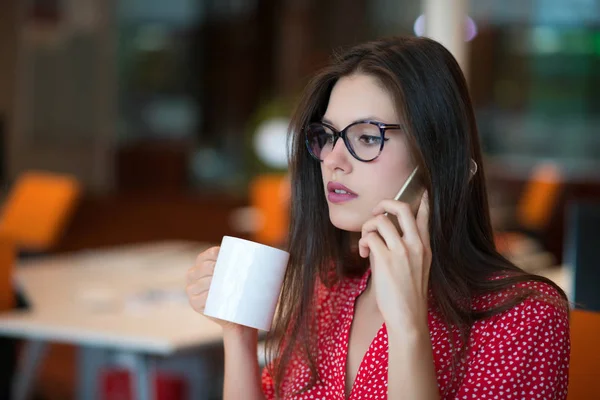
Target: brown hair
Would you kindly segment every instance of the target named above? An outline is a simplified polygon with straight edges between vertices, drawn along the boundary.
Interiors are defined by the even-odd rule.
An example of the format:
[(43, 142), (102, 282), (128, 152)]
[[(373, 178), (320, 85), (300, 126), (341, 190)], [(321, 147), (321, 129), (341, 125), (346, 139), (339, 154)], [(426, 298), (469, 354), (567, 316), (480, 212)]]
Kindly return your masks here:
[[(430, 39), (394, 37), (358, 45), (338, 56), (307, 85), (290, 123), (292, 196), (289, 243), (290, 259), (273, 328), (267, 339), (269, 366), (277, 390), (281, 389), (283, 378), (293, 356), (301, 356), (311, 369), (311, 381), (307, 389), (318, 380), (316, 365), (315, 291), (318, 278), (329, 286), (344, 277), (363, 275), (368, 265), (353, 260), (350, 248), (350, 234), (334, 227), (329, 219), (319, 163), (310, 157), (305, 145), (303, 129), (310, 122), (319, 121), (325, 113), (332, 88), (340, 77), (358, 73), (374, 76), (388, 89), (403, 117), (414, 161), (420, 166), (429, 196), (432, 261), (429, 283), (435, 306), (448, 326), (458, 328), (460, 343), (465, 343), (473, 323), (511, 308), (533, 293), (526, 291), (519, 293), (493, 309), (473, 310), (471, 300), (480, 295), (502, 291), (525, 281), (540, 281), (551, 285), (567, 300), (562, 290), (548, 279), (528, 274), (511, 263), (496, 250), (489, 213), (482, 158), (475, 119), (465, 79), (456, 60), (442, 45)], [(471, 157), (480, 168), (470, 181), (469, 166)], [(459, 351), (454, 351), (454, 366), (461, 355)]]

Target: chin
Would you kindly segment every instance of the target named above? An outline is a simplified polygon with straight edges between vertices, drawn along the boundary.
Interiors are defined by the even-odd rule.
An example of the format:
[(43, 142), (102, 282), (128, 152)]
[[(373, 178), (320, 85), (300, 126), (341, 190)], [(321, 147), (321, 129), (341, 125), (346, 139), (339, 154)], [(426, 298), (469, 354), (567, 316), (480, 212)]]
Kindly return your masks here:
[(337, 228), (344, 231), (353, 232), (362, 232), (362, 226), (364, 222), (358, 218), (347, 215), (337, 215), (330, 212), (329, 217), (330, 215), (330, 222)]

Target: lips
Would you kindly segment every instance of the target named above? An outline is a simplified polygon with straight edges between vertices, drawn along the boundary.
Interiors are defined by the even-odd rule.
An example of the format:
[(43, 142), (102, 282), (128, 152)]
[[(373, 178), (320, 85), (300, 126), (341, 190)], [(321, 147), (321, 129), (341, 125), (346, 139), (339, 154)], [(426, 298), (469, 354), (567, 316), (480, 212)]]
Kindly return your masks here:
[(335, 203), (337, 204), (346, 202), (358, 197), (358, 195), (345, 186), (339, 183), (335, 182), (328, 182), (327, 186), (328, 196), (327, 194), (328, 199), (331, 203)]

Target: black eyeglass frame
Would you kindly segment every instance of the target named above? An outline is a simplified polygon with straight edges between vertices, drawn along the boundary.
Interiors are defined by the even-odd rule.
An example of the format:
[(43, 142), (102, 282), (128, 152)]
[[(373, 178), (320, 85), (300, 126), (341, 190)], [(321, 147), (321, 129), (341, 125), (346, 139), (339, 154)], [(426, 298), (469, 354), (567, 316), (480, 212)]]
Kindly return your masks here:
[[(335, 147), (338, 139), (342, 138), (344, 144), (352, 156), (359, 161), (364, 162), (370, 162), (378, 158), (383, 150), (385, 142), (390, 139), (385, 137), (385, 133), (387, 130), (398, 129), (402, 129), (402, 126), (398, 124), (388, 124), (372, 120), (360, 120), (352, 123), (340, 131), (339, 131), (329, 123), (323, 122), (315, 122), (311, 123), (304, 129), (305, 137), (305, 143), (310, 155), (317, 161), (323, 162), (323, 160), (318, 157), (312, 151), (308, 136), (309, 127), (313, 125), (320, 125), (330, 129), (333, 133), (334, 139), (332, 148)], [(370, 124), (378, 127), (381, 138), (381, 144), (377, 155), (370, 159), (362, 159), (357, 155), (348, 141), (347, 136), (347, 131), (352, 127), (361, 124)]]

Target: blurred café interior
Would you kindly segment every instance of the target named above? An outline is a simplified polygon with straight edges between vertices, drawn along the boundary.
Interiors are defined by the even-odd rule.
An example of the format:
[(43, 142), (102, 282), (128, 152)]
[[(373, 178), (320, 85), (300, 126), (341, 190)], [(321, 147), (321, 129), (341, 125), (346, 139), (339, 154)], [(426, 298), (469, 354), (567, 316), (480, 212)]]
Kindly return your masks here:
[(600, 398), (600, 95), (600, 0), (5, 0), (0, 3), (0, 179), (2, 191), (0, 237), (0, 399), (219, 399), (222, 381), (222, 348), (219, 327), (191, 311), (184, 293), (185, 274), (199, 252), (228, 234), (278, 246), (285, 242), (288, 198), (286, 130), (293, 104), (312, 73), (327, 63), (332, 50), (387, 35), (425, 35), (438, 39), (454, 53), (467, 75), (484, 153), (491, 212), (499, 250), (523, 269), (551, 278), (567, 291), (575, 311), (571, 318), (572, 348), (569, 399)]

